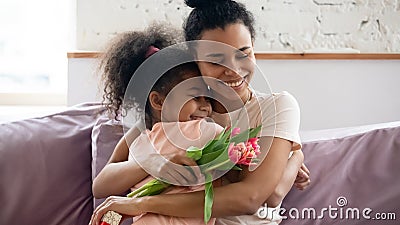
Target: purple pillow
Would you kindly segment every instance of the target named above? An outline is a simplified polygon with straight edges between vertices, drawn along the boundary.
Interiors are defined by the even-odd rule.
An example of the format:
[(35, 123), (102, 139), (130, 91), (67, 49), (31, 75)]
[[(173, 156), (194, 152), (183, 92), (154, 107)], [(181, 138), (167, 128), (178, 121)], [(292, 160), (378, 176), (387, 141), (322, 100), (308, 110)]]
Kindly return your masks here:
[[(288, 218), (281, 223), (282, 225), (302, 224), (399, 224), (398, 219), (400, 215), (400, 181), (399, 177), (400, 165), (400, 126), (391, 128), (379, 129), (359, 134), (341, 138), (303, 143), (303, 149), (305, 156), (305, 162), (311, 172), (311, 184), (304, 192), (293, 188), (284, 200), (282, 206), (286, 211)], [(390, 219), (382, 220), (372, 219), (380, 215), (375, 213), (393, 213), (383, 215), (387, 218), (395, 215), (397, 220)], [(312, 218), (308, 210), (315, 209), (316, 215), (324, 218)], [(331, 207), (332, 216), (328, 215), (330, 211), (320, 212)], [(300, 218), (293, 218), (298, 210)], [(330, 218), (335, 217), (335, 207), (338, 218)], [(365, 209), (366, 218), (362, 213)], [(355, 218), (358, 213), (359, 219)], [(288, 215), (290, 211), (293, 216)], [(370, 208), (373, 212), (368, 212)]]
[[(107, 163), (116, 146), (118, 142), (123, 136), (123, 129), (122, 122), (107, 118), (107, 116), (105, 115), (98, 119), (92, 131), (92, 180), (96, 177)], [(106, 199), (94, 199), (94, 207), (96, 207), (102, 203)], [(125, 219), (120, 225), (127, 225), (132, 224), (132, 219)]]
[(68, 109), (59, 113), (42, 117), (23, 120), (4, 124), (0, 124), (0, 175), (1, 179), (0, 188), (1, 209), (0, 214), (0, 224), (34, 224), (43, 225), (70, 224), (79, 225), (88, 224), (93, 208), (93, 201), (91, 189), (91, 133), (98, 116), (98, 112), (103, 109), (100, 104), (82, 104)]
[[(116, 146), (118, 142), (123, 136), (123, 131), (121, 123), (117, 121), (112, 119), (108, 119), (106, 115), (104, 115), (98, 119), (92, 131), (92, 180), (96, 177), (107, 163)], [(94, 199), (94, 207), (96, 207), (104, 201), (104, 199)]]

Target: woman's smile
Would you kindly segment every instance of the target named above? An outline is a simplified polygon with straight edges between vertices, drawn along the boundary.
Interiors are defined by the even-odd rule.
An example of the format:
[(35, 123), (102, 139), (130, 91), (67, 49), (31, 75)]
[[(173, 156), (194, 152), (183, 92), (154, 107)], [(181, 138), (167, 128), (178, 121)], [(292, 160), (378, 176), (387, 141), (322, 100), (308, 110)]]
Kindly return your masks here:
[(224, 84), (232, 88), (236, 88), (243, 84), (244, 83), (244, 79), (241, 79), (241, 80), (234, 82), (236, 81), (223, 82)]
[(249, 75), (246, 75), (246, 76), (238, 80), (232, 80), (226, 81), (220, 80), (219, 82), (220, 84), (226, 86), (224, 87), (229, 87), (236, 91), (242, 90), (244, 88), (248, 85), (248, 81)]

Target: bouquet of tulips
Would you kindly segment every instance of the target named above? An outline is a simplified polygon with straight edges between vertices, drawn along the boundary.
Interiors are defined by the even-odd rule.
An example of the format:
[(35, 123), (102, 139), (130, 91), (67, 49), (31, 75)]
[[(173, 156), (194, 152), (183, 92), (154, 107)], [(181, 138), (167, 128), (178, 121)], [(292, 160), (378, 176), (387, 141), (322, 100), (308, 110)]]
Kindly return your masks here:
[[(261, 125), (257, 127), (248, 129), (240, 134), (240, 128), (226, 128), (214, 139), (208, 142), (203, 148), (189, 147), (186, 151), (186, 155), (196, 161), (205, 177), (205, 195), (204, 222), (207, 224), (211, 217), (212, 206), (213, 202), (213, 188), (212, 184), (213, 178), (211, 172), (214, 170), (218, 170), (227, 171), (232, 169), (237, 170), (241, 170), (240, 165), (245, 165), (247, 166), (257, 162), (256, 157), (260, 154), (257, 135), (261, 129)], [(168, 183), (157, 179), (154, 179), (126, 196), (131, 197), (139, 197), (155, 195), (159, 194), (172, 185)]]

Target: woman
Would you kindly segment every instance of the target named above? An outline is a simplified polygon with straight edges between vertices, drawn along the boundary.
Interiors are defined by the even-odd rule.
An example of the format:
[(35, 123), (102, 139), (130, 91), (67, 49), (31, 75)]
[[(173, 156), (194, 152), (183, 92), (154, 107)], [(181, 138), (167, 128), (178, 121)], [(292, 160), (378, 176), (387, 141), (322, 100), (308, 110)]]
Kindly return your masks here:
[[(215, 117), (218, 122), (227, 118), (225, 113), (229, 112), (233, 117), (232, 121), (240, 121), (243, 114), (237, 106), (227, 107), (232, 100), (227, 94), (227, 87), (233, 89), (245, 105), (250, 120), (247, 124), (253, 127), (259, 124), (263, 125), (262, 136), (259, 143), (265, 158), (255, 170), (242, 170), (238, 182), (215, 188), (212, 217), (225, 217), (228, 221), (220, 220), (220, 223), (239, 224), (243, 221), (253, 224), (265, 222), (255, 216), (245, 217), (227, 217), (242, 215), (253, 215), (266, 200), (272, 196), (276, 187), (284, 174), (290, 152), (301, 148), (298, 133), (300, 119), (298, 106), (296, 100), (288, 93), (282, 93), (270, 95), (256, 93), (247, 87), (254, 74), (254, 67), (249, 63), (240, 63), (240, 60), (255, 61), (253, 46), (255, 35), (253, 17), (242, 4), (228, 0), (191, 1), (187, 0), (187, 4), (194, 8), (190, 14), (184, 26), (186, 41), (196, 40), (218, 42), (232, 46), (234, 48), (204, 48), (197, 46), (195, 55), (199, 61), (198, 65), (203, 76), (213, 92), (214, 96), (218, 101), (213, 102), (213, 110), (217, 112)], [(110, 210), (129, 216), (139, 215), (146, 212), (181, 217), (203, 217), (204, 191), (181, 194), (160, 195), (138, 198), (110, 197), (95, 210), (92, 222), (98, 222), (103, 214)], [(125, 141), (120, 141), (117, 145), (123, 145), (125, 150), (113, 153), (109, 163), (94, 181), (93, 192), (96, 197), (103, 197), (124, 192), (146, 175), (137, 164), (126, 162), (129, 150)], [(170, 161), (180, 164), (194, 166), (194, 162), (183, 155), (170, 155)], [(138, 130), (132, 130), (127, 136), (127, 142), (131, 143), (138, 134)], [(301, 189), (307, 186), (310, 181), (307, 177), (297, 183)], [(302, 154), (296, 154), (296, 160), (301, 163), (303, 159)], [(171, 202), (175, 203), (174, 207), (170, 207)], [(120, 179), (122, 176), (129, 179)]]

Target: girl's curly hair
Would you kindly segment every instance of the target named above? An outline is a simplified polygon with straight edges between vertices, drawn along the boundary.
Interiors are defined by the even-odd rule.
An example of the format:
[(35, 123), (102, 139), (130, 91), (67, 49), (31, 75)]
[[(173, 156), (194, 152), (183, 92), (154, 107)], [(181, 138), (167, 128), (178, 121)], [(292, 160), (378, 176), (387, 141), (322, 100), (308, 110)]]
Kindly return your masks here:
[(111, 41), (105, 52), (101, 57), (98, 69), (100, 72), (104, 86), (103, 103), (114, 118), (118, 121), (123, 111), (135, 106), (129, 105), (122, 105), (123, 103), (124, 95), (133, 74), (146, 59), (145, 55), (150, 45), (161, 49), (177, 43), (183, 40), (181, 32), (169, 25), (163, 24), (154, 24), (143, 31), (134, 31), (122, 33), (118, 35)]

